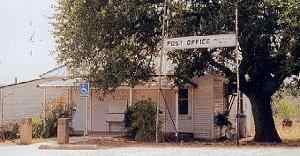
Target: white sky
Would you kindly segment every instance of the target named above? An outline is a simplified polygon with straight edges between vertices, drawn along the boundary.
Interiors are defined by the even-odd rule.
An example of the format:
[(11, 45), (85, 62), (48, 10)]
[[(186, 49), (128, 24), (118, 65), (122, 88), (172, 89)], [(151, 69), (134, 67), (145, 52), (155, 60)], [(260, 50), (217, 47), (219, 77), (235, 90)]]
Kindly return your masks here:
[(17, 77), (19, 81), (23, 81), (30, 80), (56, 66), (54, 57), (50, 54), (53, 49), (54, 51), (54, 42), (52, 38), (50, 21), (48, 17), (52, 16), (54, 10), (50, 7), (54, 0), (2, 0), (0, 7), (0, 73), (0, 83), (4, 83), (8, 84), (14, 82), (14, 78)]

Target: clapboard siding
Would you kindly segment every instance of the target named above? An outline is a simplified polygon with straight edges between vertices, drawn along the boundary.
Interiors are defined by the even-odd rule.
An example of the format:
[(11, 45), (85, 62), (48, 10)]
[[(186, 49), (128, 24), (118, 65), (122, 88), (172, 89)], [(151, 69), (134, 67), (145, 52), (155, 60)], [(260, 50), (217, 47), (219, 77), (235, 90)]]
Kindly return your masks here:
[(212, 78), (209, 74), (208, 76), (204, 76), (196, 79), (194, 79), (194, 82), (198, 84), (198, 87), (194, 89), (193, 106), (193, 130), (195, 138), (211, 139), (212, 134), (211, 127), (213, 121), (212, 120), (212, 113), (213, 97)]
[[(217, 113), (222, 112), (224, 108), (224, 82), (222, 78), (218, 78), (218, 75), (209, 74), (198, 78), (193, 79), (193, 83), (197, 83), (198, 87), (189, 86), (189, 115), (187, 116), (178, 115), (178, 131), (183, 132), (190, 132), (194, 134), (195, 138), (208, 139), (214, 139), (219, 137), (219, 128), (214, 125), (214, 117)], [(88, 120), (89, 130), (94, 131), (99, 131), (104, 132), (108, 130), (108, 125), (107, 120), (110, 110), (120, 110), (124, 103), (129, 104), (130, 99), (130, 88), (121, 88), (123, 89), (118, 89), (113, 93), (101, 99), (96, 97), (97, 93), (93, 91), (92, 100), (87, 101), (92, 104), (89, 108)], [(175, 132), (176, 113), (176, 93), (178, 89), (162, 89), (162, 95), (159, 102), (159, 93), (158, 89), (150, 88), (133, 88), (132, 94), (132, 102), (135, 103), (141, 100), (150, 100), (156, 103), (160, 103), (160, 109), (163, 113), (159, 115), (162, 122), (162, 130), (165, 132)], [(82, 130), (85, 126), (85, 112), (84, 101), (79, 96), (78, 91), (74, 91), (72, 97), (73, 97), (73, 101), (76, 105), (78, 109), (73, 118), (73, 127), (77, 130)], [(116, 125), (111, 125), (112, 131), (119, 131), (121, 128)], [(119, 118), (115, 120), (122, 121)], [(113, 105), (114, 108), (109, 108)]]
[[(92, 97), (88, 99), (88, 107), (89, 111), (88, 118), (88, 126), (90, 131), (99, 132), (104, 132), (108, 130), (108, 126), (107, 119), (109, 115), (110, 106), (114, 105), (114, 107), (121, 107), (120, 103), (121, 104), (129, 104), (130, 98), (129, 92), (130, 93), (129, 89), (117, 89), (116, 91), (103, 97), (99, 97), (96, 91), (93, 91)], [(171, 117), (175, 123), (175, 91), (170, 89), (171, 90), (162, 90), (164, 98), (161, 96), (161, 102), (160, 109), (163, 113), (160, 115), (160, 119), (162, 122), (162, 130), (169, 132), (175, 132), (175, 129), (171, 119)], [(72, 125), (75, 130), (80, 131), (84, 130), (85, 124), (85, 102), (84, 98), (80, 98), (78, 89), (72, 91), (72, 102), (77, 108), (76, 112), (74, 113)], [(149, 99), (157, 104), (159, 99), (158, 96), (158, 89), (133, 89), (133, 103), (143, 100), (147, 100)], [(111, 131), (117, 131), (121, 130), (120, 127), (116, 128), (113, 125)], [(169, 109), (170, 113), (168, 113), (167, 108)], [(166, 108), (165, 101), (168, 106)]]
[[(214, 106), (213, 104), (214, 110), (214, 116), (218, 114), (219, 113), (223, 113), (224, 111), (224, 80), (222, 78), (218, 77), (219, 78), (214, 78), (213, 83), (213, 92), (214, 96), (213, 101), (214, 99)], [(213, 138), (217, 138), (220, 137), (220, 127), (219, 127), (214, 124), (214, 131)]]

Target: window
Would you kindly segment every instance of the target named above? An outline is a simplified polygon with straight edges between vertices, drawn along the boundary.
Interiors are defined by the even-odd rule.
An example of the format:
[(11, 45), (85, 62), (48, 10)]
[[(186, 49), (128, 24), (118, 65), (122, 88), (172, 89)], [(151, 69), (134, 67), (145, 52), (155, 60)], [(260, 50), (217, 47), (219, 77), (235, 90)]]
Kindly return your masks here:
[(185, 115), (188, 114), (189, 110), (188, 112), (189, 109), (188, 108), (188, 89), (179, 89), (178, 100), (179, 114)]

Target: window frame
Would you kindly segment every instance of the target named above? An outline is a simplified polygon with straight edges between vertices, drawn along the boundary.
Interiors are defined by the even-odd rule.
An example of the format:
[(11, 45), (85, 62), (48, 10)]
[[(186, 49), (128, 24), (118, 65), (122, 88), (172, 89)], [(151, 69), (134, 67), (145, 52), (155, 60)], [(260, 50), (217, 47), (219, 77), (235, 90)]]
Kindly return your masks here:
[[(178, 93), (178, 114), (183, 116), (188, 115), (189, 115), (189, 92), (188, 88), (179, 88)], [(182, 96), (181, 92), (182, 90), (186, 91), (186, 97), (182, 97), (185, 95)], [(184, 104), (181, 102), (186, 102), (186, 105), (185, 105), (187, 108), (183, 110), (182, 111), (182, 107), (185, 107), (181, 105)], [(183, 94), (185, 94), (184, 92)]]

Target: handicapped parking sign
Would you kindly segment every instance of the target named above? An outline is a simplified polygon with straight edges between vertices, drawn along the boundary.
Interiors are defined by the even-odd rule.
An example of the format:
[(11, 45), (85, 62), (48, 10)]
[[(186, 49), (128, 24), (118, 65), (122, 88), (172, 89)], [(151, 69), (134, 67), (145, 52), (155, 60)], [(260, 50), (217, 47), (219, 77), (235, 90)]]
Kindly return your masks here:
[(80, 84), (80, 96), (85, 97), (89, 96), (90, 88), (90, 87), (89, 83), (84, 83)]

